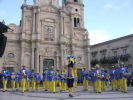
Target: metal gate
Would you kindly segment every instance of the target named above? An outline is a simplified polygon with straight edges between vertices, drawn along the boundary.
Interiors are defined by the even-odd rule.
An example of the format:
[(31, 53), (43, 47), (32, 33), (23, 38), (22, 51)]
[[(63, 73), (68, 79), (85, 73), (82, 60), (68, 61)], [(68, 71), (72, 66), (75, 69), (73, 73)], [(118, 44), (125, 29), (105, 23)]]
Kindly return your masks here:
[(48, 68), (50, 71), (51, 66), (54, 66), (54, 60), (52, 59), (44, 59), (43, 64), (43, 69)]

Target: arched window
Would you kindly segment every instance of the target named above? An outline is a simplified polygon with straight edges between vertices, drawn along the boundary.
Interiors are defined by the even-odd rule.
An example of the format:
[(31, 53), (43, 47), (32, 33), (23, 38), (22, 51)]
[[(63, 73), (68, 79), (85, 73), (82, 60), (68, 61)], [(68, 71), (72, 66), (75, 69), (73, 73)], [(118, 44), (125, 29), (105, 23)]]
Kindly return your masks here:
[(80, 19), (78, 18), (74, 18), (74, 27), (80, 27)]

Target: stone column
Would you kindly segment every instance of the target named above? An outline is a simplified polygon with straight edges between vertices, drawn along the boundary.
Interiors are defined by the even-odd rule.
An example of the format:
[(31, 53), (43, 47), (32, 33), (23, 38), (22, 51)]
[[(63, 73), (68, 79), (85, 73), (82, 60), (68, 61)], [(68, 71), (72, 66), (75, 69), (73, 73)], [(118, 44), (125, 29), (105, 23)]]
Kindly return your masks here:
[(25, 19), (26, 7), (27, 6), (23, 5), (22, 14), (22, 32), (25, 32), (25, 28), (26, 24), (25, 26), (26, 21), (25, 23), (26, 20)]
[(43, 58), (44, 57), (40, 56), (40, 72), (42, 77), (43, 69), (44, 71), (43, 66)]
[(91, 69), (90, 62), (90, 51), (86, 52), (87, 64), (87, 69), (90, 70)]
[(36, 43), (36, 54), (35, 67), (36, 71), (39, 72), (39, 50), (40, 44), (38, 43)]
[(74, 18), (72, 13), (71, 18), (71, 35), (73, 40), (74, 34), (74, 28), (73, 30), (74, 26)]
[(35, 24), (35, 12), (36, 14), (35, 9), (33, 9), (33, 23), (32, 32), (35, 33), (35, 27), (36, 29)]
[(61, 37), (63, 34), (63, 18), (62, 13), (61, 11), (60, 18), (61, 16), (60, 20), (61, 28), (60, 27), (61, 33)]
[(32, 64), (31, 69), (35, 69), (34, 64), (35, 60), (34, 56), (35, 54), (34, 50), (36, 49), (33, 47), (32, 48), (32, 53), (31, 64), (31, 66)]
[(62, 48), (61, 51), (61, 69), (64, 65), (64, 53)]
[(75, 46), (72, 46), (72, 55), (76, 56), (75, 55)]
[(59, 68), (60, 70), (59, 60), (59, 56), (56, 56), (56, 62), (57, 66), (56, 64), (58, 70)]
[(36, 19), (36, 33), (39, 33), (40, 31), (40, 9), (39, 7), (37, 12)]
[(21, 55), (20, 66), (20, 70), (24, 64), (24, 52), (25, 42), (21, 41)]

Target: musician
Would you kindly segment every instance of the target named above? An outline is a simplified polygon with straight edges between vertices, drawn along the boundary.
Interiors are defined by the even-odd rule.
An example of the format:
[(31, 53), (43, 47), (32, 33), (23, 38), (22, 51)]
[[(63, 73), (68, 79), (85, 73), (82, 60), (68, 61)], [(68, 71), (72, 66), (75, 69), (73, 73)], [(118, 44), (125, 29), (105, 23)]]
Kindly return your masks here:
[(32, 69), (32, 70), (30, 74), (31, 81), (32, 89), (33, 93), (34, 92), (36, 88), (36, 80), (35, 82), (34, 77), (36, 72), (35, 69)]
[(94, 86), (96, 90), (95, 89), (96, 93), (101, 93), (102, 92), (101, 87), (101, 69), (100, 69), (98, 64), (96, 64), (94, 71), (94, 72), (96, 76), (96, 81), (94, 82)]
[(64, 69), (63, 72), (61, 74), (61, 80), (60, 78), (61, 84), (60, 89), (61, 91), (65, 91), (67, 88), (67, 73)]
[(22, 93), (24, 93), (26, 90), (26, 84), (27, 76), (29, 73), (28, 69), (25, 68), (27, 67), (23, 65), (22, 67), (23, 67), (20, 71), (21, 77), (22, 75), (21, 85), (22, 89)]
[(120, 67), (116, 67), (115, 72), (116, 85), (116, 90), (119, 91), (120, 89), (120, 72), (118, 68)]
[(56, 72), (54, 69), (54, 66), (52, 66), (50, 71), (48, 73), (48, 80), (50, 84), (50, 92), (53, 92), (55, 95), (56, 90), (56, 86), (55, 85), (57, 73)]
[(69, 64), (68, 64), (67, 77), (67, 81), (69, 92), (70, 93), (69, 96), (72, 97), (73, 97), (73, 96), (74, 88), (73, 90), (74, 86), (73, 88), (74, 82), (74, 75), (75, 77), (74, 73), (73, 68), (76, 63), (75, 57), (73, 56), (69, 56), (71, 57), (68, 57)]
[(2, 72), (1, 71), (3, 85), (4, 89), (3, 92), (6, 92), (7, 90), (7, 81), (9, 80), (10, 72), (6, 69), (8, 68), (4, 66)]
[(58, 69), (56, 70), (57, 74), (56, 85), (56, 87), (59, 86), (59, 81), (60, 83), (59, 76), (60, 70)]
[(110, 80), (112, 85), (112, 89), (113, 91), (116, 87), (116, 80), (115, 75), (116, 77), (115, 72), (116, 71), (114, 66), (112, 66), (110, 72)]
[(101, 78), (102, 76), (101, 81), (101, 88), (102, 90), (106, 90), (106, 81), (107, 81), (106, 77), (107, 77), (106, 73), (102, 67), (101, 74)]
[(91, 82), (93, 87), (93, 91), (97, 92), (96, 91), (94, 84), (94, 83), (96, 80), (97, 79), (95, 73), (94, 72), (94, 68), (93, 69), (92, 67), (89, 75), (91, 79)]
[(47, 67), (44, 71), (43, 75), (42, 73), (43, 77), (43, 88), (46, 90), (44, 91), (48, 91), (49, 87), (48, 76), (48, 69)]
[(21, 81), (22, 77), (20, 73), (21, 72), (17, 72), (16, 79), (15, 77), (16, 85), (17, 88), (16, 91), (20, 90), (19, 89), (19, 88)]
[(26, 80), (26, 91), (29, 91), (30, 89), (30, 83), (32, 82), (31, 77), (31, 73), (30, 71), (27, 75)]
[(119, 70), (120, 72), (120, 79), (121, 85), (120, 83), (121, 87), (120, 85), (122, 92), (126, 93), (127, 89), (127, 76), (130, 75), (130, 72), (129, 72), (127, 67), (124, 67), (124, 63), (121, 63)]
[(82, 70), (82, 75), (83, 87), (84, 91), (88, 91), (88, 83), (89, 77), (89, 73), (85, 67), (83, 71)]
[(12, 91), (14, 91), (15, 87), (15, 85), (18, 83), (16, 82), (17, 76), (17, 71), (16, 73), (15, 68), (13, 68), (11, 74), (11, 79)]
[(36, 90), (39, 91), (40, 89), (40, 83), (42, 80), (42, 79), (39, 73), (35, 73), (34, 75), (34, 79), (36, 83)]

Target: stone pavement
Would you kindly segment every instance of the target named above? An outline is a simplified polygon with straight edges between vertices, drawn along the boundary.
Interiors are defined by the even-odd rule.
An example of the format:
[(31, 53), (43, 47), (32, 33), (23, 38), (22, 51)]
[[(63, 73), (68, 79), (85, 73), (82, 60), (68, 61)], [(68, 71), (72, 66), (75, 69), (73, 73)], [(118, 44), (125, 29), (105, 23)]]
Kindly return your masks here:
[(1, 88), (0, 91), (0, 100), (89, 100), (87, 99), (92, 100), (107, 100), (105, 99), (110, 100), (133, 100), (133, 87), (128, 87), (128, 89), (127, 93), (123, 93), (120, 91), (111, 91), (111, 88), (107, 88), (107, 90), (101, 93), (102, 94), (93, 92), (93, 89), (90, 85), (89, 87), (89, 91), (85, 92), (84, 92), (82, 88), (84, 87), (80, 86), (76, 89), (75, 90), (74, 97), (69, 97), (68, 94), (69, 96), (68, 90), (63, 92), (62, 93), (58, 92), (59, 91), (59, 87), (57, 87), (57, 91), (55, 94), (49, 92), (45, 92), (42, 87), (41, 87), (40, 91), (36, 92), (29, 91), (24, 93), (21, 93), (21, 91), (16, 92), (12, 92), (10, 87), (10, 90), (9, 88), (7, 92), (3, 92)]

